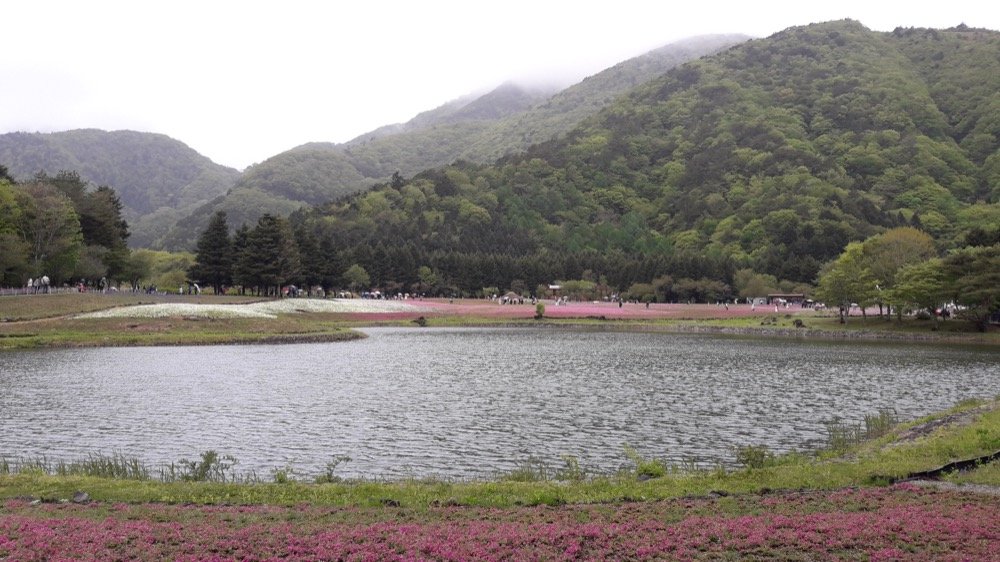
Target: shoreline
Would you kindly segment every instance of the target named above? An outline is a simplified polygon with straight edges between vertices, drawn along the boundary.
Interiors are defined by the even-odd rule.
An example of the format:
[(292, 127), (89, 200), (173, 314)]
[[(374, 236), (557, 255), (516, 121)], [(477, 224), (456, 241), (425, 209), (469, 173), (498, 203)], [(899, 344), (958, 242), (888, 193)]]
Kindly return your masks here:
[[(165, 305), (142, 297), (123, 297), (60, 295), (55, 300), (25, 297), (0, 316), (0, 349), (54, 349), (67, 348), (293, 344), (349, 341), (367, 337), (359, 329), (391, 326), (419, 328), (462, 327), (543, 327), (553, 329), (592, 329), (793, 340), (845, 342), (899, 342), (1000, 347), (1000, 332), (976, 332), (955, 320), (934, 332), (931, 324), (917, 324), (911, 319), (902, 325), (882, 317), (854, 318), (848, 328), (835, 326), (836, 318), (797, 309), (772, 313), (741, 306), (723, 311), (718, 305), (683, 305), (661, 303), (650, 308), (629, 304), (623, 308), (613, 303), (573, 302), (564, 306), (552, 306), (542, 318), (534, 318), (535, 307), (503, 305), (468, 299), (455, 301), (440, 299), (412, 301), (412, 309), (398, 303), (369, 303), (351, 300), (340, 303), (326, 299), (283, 299), (271, 300), (197, 297), (182, 305), (196, 308), (152, 316), (106, 313), (148, 304)], [(241, 310), (244, 305), (270, 313), (268, 318), (212, 317), (210, 312)]]
[(838, 449), (829, 444), (814, 450), (771, 455), (733, 467), (690, 467), (637, 456), (613, 473), (595, 472), (573, 464), (573, 470), (530, 471), (522, 467), (485, 479), (398, 479), (338, 477), (333, 464), (323, 475), (302, 479), (292, 466), (273, 472), (271, 478), (254, 473), (241, 477), (237, 472), (199, 472), (180, 463), (178, 474), (156, 476), (156, 467), (118, 453), (65, 462), (0, 457), (0, 500), (17, 498), (48, 499), (69, 498), (82, 489), (97, 501), (262, 505), (293, 505), (301, 502), (332, 506), (385, 506), (388, 498), (398, 506), (423, 507), (444, 504), (467, 506), (516, 507), (526, 505), (604, 504), (636, 501), (645, 502), (683, 498), (777, 494), (788, 492), (889, 486), (914, 480), (935, 479), (972, 490), (987, 486), (994, 491), (1000, 472), (996, 440), (982, 437), (996, 434), (1000, 417), (1000, 396), (963, 401), (953, 407), (883, 429)]
[(668, 326), (666, 330), (676, 333), (725, 335), (752, 337), (842, 341), (847, 340), (955, 344), (969, 344), (995, 346), (996, 343), (987, 341), (977, 334), (905, 333), (882, 330), (846, 330), (840, 331), (809, 328), (749, 327), (714, 326), (701, 324)]
[(69, 342), (44, 341), (27, 345), (4, 345), (4, 342), (21, 342), (33, 338), (45, 338), (43, 333), (9, 334), (0, 333), (0, 352), (7, 350), (73, 349), (108, 347), (173, 347), (227, 345), (278, 345), (343, 342), (363, 339), (369, 336), (358, 330), (389, 327), (416, 329), (465, 328), (490, 328), (595, 329), (624, 332), (744, 337), (748, 338), (871, 343), (879, 342), (920, 343), (998, 347), (1000, 342), (992, 341), (989, 334), (977, 333), (916, 333), (866, 328), (854, 330), (837, 330), (757, 326), (720, 326), (703, 323), (699, 320), (675, 320), (670, 323), (586, 317), (576, 318), (571, 317), (535, 319), (494, 319), (484, 316), (441, 324), (434, 321), (448, 320), (448, 317), (430, 317), (424, 326), (415, 325), (416, 318), (407, 320), (396, 319), (385, 322), (371, 321), (345, 321), (341, 332), (333, 333), (326, 332), (291, 334), (262, 333), (258, 336), (243, 334), (228, 337), (183, 341), (171, 339), (169, 333), (162, 339), (146, 340), (110, 340), (100, 334), (95, 334), (94, 339)]

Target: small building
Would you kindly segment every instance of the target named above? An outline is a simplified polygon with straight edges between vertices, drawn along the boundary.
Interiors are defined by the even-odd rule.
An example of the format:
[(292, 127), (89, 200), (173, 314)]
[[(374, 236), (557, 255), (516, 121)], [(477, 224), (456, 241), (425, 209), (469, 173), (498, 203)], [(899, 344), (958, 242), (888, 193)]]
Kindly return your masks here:
[(786, 304), (803, 306), (806, 300), (805, 294), (783, 293), (767, 294), (767, 304), (778, 304), (782, 305)]

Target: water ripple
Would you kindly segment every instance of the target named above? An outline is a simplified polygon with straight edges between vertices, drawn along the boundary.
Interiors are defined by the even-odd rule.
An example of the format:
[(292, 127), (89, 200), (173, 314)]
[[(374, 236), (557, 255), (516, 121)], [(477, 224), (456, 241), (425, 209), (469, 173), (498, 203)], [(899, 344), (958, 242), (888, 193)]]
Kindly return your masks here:
[(70, 460), (95, 452), (122, 452), (157, 464), (195, 457), (209, 448), (238, 457), (242, 469), (264, 474), (291, 465), (299, 475), (319, 474), (337, 454), (353, 459), (337, 469), (343, 476), (488, 478), (531, 457), (559, 464), (561, 455), (572, 454), (588, 469), (610, 471), (627, 462), (622, 448), (627, 444), (648, 457), (730, 462), (734, 445), (765, 444), (778, 452), (811, 447), (823, 441), (826, 420), (857, 421), (881, 408), (892, 408), (908, 419), (952, 405), (963, 398), (1000, 394), (1000, 354), (993, 350), (921, 345), (800, 342), (554, 329), (444, 329), (372, 328), (366, 340), (329, 344), (24, 351), (0, 353), (0, 454), (9, 458), (42, 456)]

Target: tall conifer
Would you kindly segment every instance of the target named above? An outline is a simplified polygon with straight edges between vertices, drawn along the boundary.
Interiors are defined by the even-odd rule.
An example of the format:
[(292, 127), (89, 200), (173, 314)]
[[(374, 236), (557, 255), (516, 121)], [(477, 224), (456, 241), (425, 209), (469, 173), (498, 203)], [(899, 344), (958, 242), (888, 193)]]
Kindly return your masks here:
[(224, 287), (232, 283), (234, 256), (225, 211), (219, 211), (213, 215), (206, 229), (198, 239), (195, 263), (189, 271), (190, 278), (195, 282), (212, 286), (216, 295), (224, 292)]

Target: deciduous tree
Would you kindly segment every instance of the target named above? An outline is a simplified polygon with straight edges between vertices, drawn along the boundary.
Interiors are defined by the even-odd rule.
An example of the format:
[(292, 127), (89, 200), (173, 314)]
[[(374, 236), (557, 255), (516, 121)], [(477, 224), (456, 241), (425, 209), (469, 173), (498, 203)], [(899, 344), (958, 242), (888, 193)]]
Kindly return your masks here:
[(863, 257), (863, 245), (859, 241), (849, 244), (837, 259), (827, 264), (820, 273), (817, 290), (817, 298), (829, 304), (838, 306), (840, 313), (840, 323), (845, 323), (853, 302), (861, 306), (863, 315), (865, 307), (875, 301), (876, 293), (876, 281), (867, 266)]
[(935, 316), (935, 327), (937, 318), (936, 309), (948, 299), (949, 290), (947, 276), (942, 259), (934, 258), (922, 262), (905, 265), (896, 272), (895, 279), (895, 285), (889, 292), (889, 296), (901, 309), (903, 304), (928, 310)]
[(949, 285), (949, 289), (956, 303), (965, 307), (961, 314), (975, 323), (983, 332), (988, 328), (990, 317), (1000, 310), (1000, 245), (981, 247), (970, 247), (955, 251), (944, 258), (944, 266)]
[(356, 293), (360, 290), (366, 288), (369, 284), (371, 280), (369, 275), (365, 268), (358, 264), (353, 264), (347, 269), (343, 275), (343, 278), (345, 282), (352, 291)]
[(883, 304), (891, 306), (892, 290), (895, 286), (897, 273), (905, 266), (924, 262), (937, 256), (937, 251), (933, 239), (929, 234), (912, 227), (898, 227), (869, 238), (863, 243), (863, 260), (877, 283), (879, 292), (875, 297), (881, 311)]
[(83, 245), (78, 216), (70, 199), (51, 186), (39, 183), (33, 183), (20, 187), (17, 192), (20, 206), (24, 211), (19, 230), (22, 238), (29, 248), (29, 259), (31, 274), (35, 277), (48, 276), (54, 285), (67, 280), (74, 270)]

